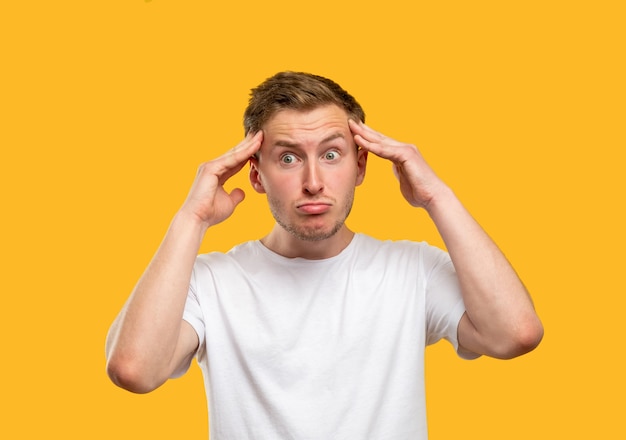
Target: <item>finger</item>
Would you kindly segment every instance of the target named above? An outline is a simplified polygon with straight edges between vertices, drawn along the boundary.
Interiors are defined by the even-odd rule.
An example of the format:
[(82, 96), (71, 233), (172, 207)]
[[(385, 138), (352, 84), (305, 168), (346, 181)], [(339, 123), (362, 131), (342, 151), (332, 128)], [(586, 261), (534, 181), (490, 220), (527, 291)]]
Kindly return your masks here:
[(394, 161), (401, 159), (401, 144), (391, 139), (385, 138), (378, 140), (372, 140), (371, 137), (366, 137), (360, 134), (355, 134), (354, 137), (355, 142), (362, 148), (382, 158)]
[(357, 122), (353, 120), (349, 120), (349, 124), (351, 131), (355, 134), (359, 134), (365, 139), (371, 142), (381, 142), (388, 138), (381, 133), (374, 130), (363, 122)]
[(218, 181), (220, 185), (224, 185), (225, 182), (235, 175), (244, 167), (247, 162), (248, 161), (244, 160), (228, 168), (224, 168), (220, 171), (217, 174)]
[(390, 140), (380, 133), (372, 129), (362, 122), (356, 122), (350, 119), (349, 125), (355, 141), (359, 146), (379, 156), (387, 158), (387, 156), (384, 152), (386, 142)]
[(227, 167), (232, 164), (236, 165), (243, 161), (244, 162), (248, 160), (261, 146), (263, 139), (263, 133), (260, 129), (257, 133), (249, 134), (237, 145), (222, 156), (226, 159)]
[(373, 145), (374, 141), (380, 141), (373, 138), (372, 134), (373, 129), (368, 129), (363, 122), (357, 122), (351, 119), (348, 121), (350, 130), (357, 145), (363, 148), (376, 154), (376, 145)]
[(254, 134), (250, 134), (236, 146), (215, 160), (216, 168), (216, 173), (222, 183), (235, 174), (240, 171), (250, 158), (252, 156), (258, 151), (262, 143), (263, 137), (262, 130)]
[(355, 142), (361, 147), (382, 158), (396, 162), (405, 160), (405, 155), (408, 148), (414, 148), (413, 146), (399, 142), (380, 133), (361, 122), (357, 123), (350, 121), (350, 127), (354, 135)]
[(239, 188), (234, 188), (229, 195), (234, 205), (235, 206), (236, 206), (244, 200), (245, 196), (245, 194), (243, 190)]

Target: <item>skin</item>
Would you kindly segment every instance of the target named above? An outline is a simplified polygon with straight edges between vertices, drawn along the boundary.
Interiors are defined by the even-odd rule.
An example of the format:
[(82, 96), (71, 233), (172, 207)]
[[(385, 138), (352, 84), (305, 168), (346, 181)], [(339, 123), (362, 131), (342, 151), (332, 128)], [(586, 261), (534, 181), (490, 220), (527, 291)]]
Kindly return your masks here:
[(106, 345), (108, 374), (116, 384), (133, 392), (144, 393), (157, 388), (182, 367), (189, 363), (198, 345), (198, 338), (191, 326), (182, 319), (192, 268), (203, 238), (210, 227), (227, 219), (246, 195), (240, 188), (227, 193), (223, 186), (226, 181), (250, 162), (250, 182), (257, 192), (266, 194), (276, 225), (261, 241), (269, 249), (283, 256), (313, 259), (329, 258), (341, 252), (350, 242), (354, 234), (344, 224), (353, 202), (354, 190), (364, 179), (368, 152), (392, 162), (403, 196), (411, 206), (426, 210), (443, 238), (458, 275), (466, 310), (458, 329), (460, 350), (502, 358), (519, 356), (535, 348), (543, 336), (543, 329), (526, 289), (503, 254), (447, 186), (427, 164), (415, 146), (391, 139), (359, 122), (351, 121), (342, 109), (332, 105), (304, 112), (285, 110), (274, 115), (258, 133), (250, 134), (238, 145), (221, 156), (200, 166), (188, 197), (172, 221), (160, 247), (109, 331)]
[(453, 192), (432, 170), (414, 145), (402, 143), (387, 137), (363, 124), (350, 121), (350, 126), (357, 144), (362, 148), (393, 163), (394, 172), (399, 181), (401, 192), (409, 204), (426, 210), (444, 241), (458, 275), (466, 310), (459, 324), (458, 337), (461, 350), (503, 359), (516, 357), (534, 349), (543, 337), (543, 327), (536, 313), (527, 290), (502, 252), (465, 208)]
[(176, 213), (160, 246), (109, 331), (106, 342), (107, 372), (112, 381), (119, 386), (135, 393), (147, 393), (160, 386), (179, 369), (190, 361), (198, 345), (198, 338), (192, 327), (182, 319), (192, 269), (202, 241), (208, 228), (228, 218), (246, 195), (239, 187), (228, 193), (223, 188), (224, 183), (243, 168), (250, 158), (260, 147), (264, 134), (260, 132), (248, 136), (239, 144), (221, 156), (200, 166), (188, 196), (180, 210)]
[(311, 259), (327, 258), (338, 254), (350, 241), (354, 234), (344, 223), (352, 207), (355, 187), (362, 183), (365, 173), (367, 154), (363, 149), (358, 151), (348, 124), (346, 112), (335, 105), (318, 108), (308, 112), (285, 110), (278, 113), (264, 126), (264, 141), (256, 158), (251, 159), (250, 180), (255, 191), (267, 194), (268, 202), (276, 223), (272, 231), (261, 240), (264, 245), (275, 252), (287, 257), (301, 257)]

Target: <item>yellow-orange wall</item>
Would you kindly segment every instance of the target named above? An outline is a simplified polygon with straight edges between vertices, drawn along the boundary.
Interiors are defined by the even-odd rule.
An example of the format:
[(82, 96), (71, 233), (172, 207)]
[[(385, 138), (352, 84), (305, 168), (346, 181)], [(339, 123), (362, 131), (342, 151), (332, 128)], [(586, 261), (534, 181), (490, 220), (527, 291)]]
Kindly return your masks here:
[[(416, 144), (436, 171), (448, 182), (513, 263), (532, 294), (547, 331), (538, 350), (514, 361), (458, 360), (446, 342), (427, 349), (427, 400), (431, 439), (613, 439), (626, 437), (623, 424), (626, 365), (623, 360), (625, 287), (624, 176), (625, 125), (624, 12), (618, 1), (386, 1), (382, 2), (344, 1), (53, 1), (35, 0), (0, 4), (0, 259), (1, 438), (126, 439), (207, 438), (206, 404), (199, 368), (149, 395), (137, 396), (113, 387), (104, 373), (104, 340), (109, 325), (151, 257), (192, 182), (197, 166), (235, 145), (242, 137), (241, 117), (250, 89), (278, 70), (304, 70), (333, 78), (360, 99), (372, 127), (396, 139)], [(359, 189), (349, 226), (380, 238), (406, 238), (442, 244), (428, 218), (403, 202), (388, 164), (371, 155), (366, 181)], [(261, 237), (272, 224), (263, 196), (253, 193), (243, 172), (228, 183), (246, 188), (248, 197), (232, 218), (209, 233), (201, 250), (226, 250), (240, 241)]]

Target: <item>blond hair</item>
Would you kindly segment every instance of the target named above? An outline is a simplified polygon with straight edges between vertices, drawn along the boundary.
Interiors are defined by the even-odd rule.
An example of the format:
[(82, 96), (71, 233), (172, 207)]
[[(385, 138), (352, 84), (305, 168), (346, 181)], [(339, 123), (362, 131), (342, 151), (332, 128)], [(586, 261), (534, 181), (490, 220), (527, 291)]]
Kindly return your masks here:
[(334, 104), (345, 110), (350, 118), (364, 122), (365, 114), (359, 103), (346, 91), (333, 81), (324, 77), (308, 73), (286, 71), (278, 73), (267, 79), (257, 87), (251, 90), (249, 103), (244, 113), (244, 126), (245, 134), (254, 133), (260, 130), (265, 123), (279, 111), (287, 109), (304, 111), (313, 109), (325, 105)]

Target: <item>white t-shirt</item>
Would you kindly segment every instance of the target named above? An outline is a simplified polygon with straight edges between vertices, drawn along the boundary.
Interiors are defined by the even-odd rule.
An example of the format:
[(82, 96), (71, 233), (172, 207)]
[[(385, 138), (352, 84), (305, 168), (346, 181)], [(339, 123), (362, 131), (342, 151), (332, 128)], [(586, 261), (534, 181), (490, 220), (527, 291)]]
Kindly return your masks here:
[(212, 253), (199, 256), (194, 268), (184, 318), (195, 328), (200, 340), (197, 359), (203, 371), (209, 410), (210, 439), (215, 440), (269, 439), (326, 439), (427, 439), (424, 387), (424, 347), (445, 337), (458, 350), (457, 327), (464, 308), (456, 275), (448, 254), (425, 243), (380, 241), (357, 233), (351, 243), (337, 256), (323, 260), (289, 259), (274, 253), (257, 241), (246, 242), (225, 253)]

